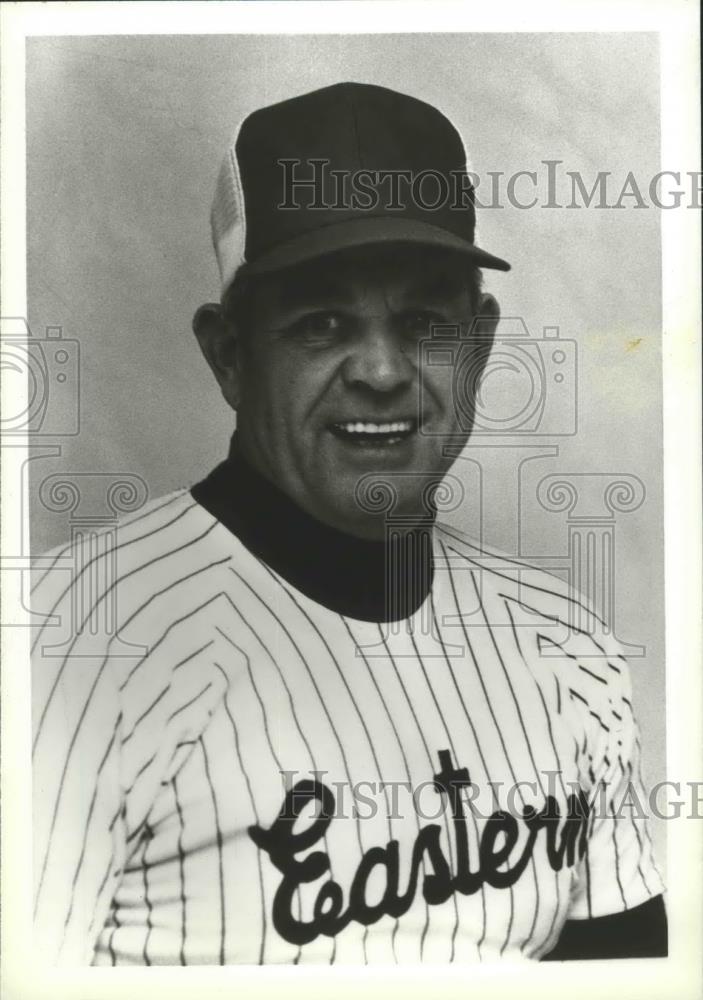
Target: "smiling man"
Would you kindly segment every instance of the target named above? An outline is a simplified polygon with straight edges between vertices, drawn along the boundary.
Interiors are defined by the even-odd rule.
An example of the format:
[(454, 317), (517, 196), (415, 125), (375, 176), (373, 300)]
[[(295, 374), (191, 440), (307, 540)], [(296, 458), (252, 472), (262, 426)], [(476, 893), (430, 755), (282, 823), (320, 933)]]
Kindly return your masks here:
[[(479, 549), (440, 521), (437, 507), (461, 484), (449, 469), (471, 432), (471, 420), (455, 406), (459, 371), (478, 386), (498, 320), (498, 303), (482, 289), (482, 270), (509, 267), (474, 243), (475, 215), (463, 144), (451, 123), (435, 107), (383, 88), (345, 82), (255, 112), (243, 122), (223, 161), (211, 217), (223, 298), (198, 310), (193, 329), (237, 422), (228, 457), (199, 484), (152, 503), (122, 524), (106, 553), (91, 556), (72, 577), (47, 569), (34, 582), (34, 607), (49, 616), (34, 638), (35, 918), (44, 953), (52, 962), (110, 964), (462, 962), (665, 954), (667, 925), (646, 822), (628, 666), (604, 623), (562, 581)], [(93, 608), (114, 600), (116, 629), (102, 641), (87, 626)], [(69, 626), (62, 646), (50, 630), (57, 621)], [(84, 591), (88, 580), (108, 579), (99, 592)], [(71, 548), (56, 553), (56, 567), (71, 561)]]
[[(452, 463), (446, 444), (468, 438), (454, 404), (454, 365), (423, 366), (423, 405), (420, 413), (419, 380), (420, 350), (434, 324), (461, 335), (462, 363), (485, 364), (498, 311), (494, 299), (480, 293), (478, 272), (466, 257), (444, 247), (384, 243), (343, 250), (246, 282), (225, 300), (224, 318), (200, 313), (196, 325), (201, 344), (225, 396), (238, 415), (237, 440), (243, 457), (298, 505), (324, 524), (361, 537), (382, 538), (386, 519), (361, 507), (356, 493), (361, 477), (374, 473), (394, 483), (397, 513), (424, 513), (422, 487), (440, 479)], [(483, 333), (474, 328), (480, 302)]]

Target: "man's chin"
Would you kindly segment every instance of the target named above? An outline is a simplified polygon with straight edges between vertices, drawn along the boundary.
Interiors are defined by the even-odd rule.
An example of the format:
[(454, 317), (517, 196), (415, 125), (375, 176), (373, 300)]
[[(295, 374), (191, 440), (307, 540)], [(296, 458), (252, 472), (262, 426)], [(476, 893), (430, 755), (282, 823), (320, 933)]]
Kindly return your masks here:
[[(342, 440), (332, 435), (327, 436), (318, 453), (318, 497), (323, 500), (325, 511), (320, 510), (321, 519), (350, 534), (368, 538), (383, 538), (387, 521), (396, 518), (425, 520), (433, 515), (432, 496), (435, 488), (442, 480), (457, 456), (446, 453), (443, 447), (445, 439), (438, 436), (430, 437), (416, 433), (407, 439), (391, 444), (356, 443)], [(457, 452), (463, 446), (457, 441)]]

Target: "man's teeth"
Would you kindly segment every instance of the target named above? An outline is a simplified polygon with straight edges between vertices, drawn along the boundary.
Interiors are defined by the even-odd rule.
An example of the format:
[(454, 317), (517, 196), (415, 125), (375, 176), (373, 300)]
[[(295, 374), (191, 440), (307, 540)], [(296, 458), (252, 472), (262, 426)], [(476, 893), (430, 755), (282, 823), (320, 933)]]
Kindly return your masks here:
[(358, 422), (350, 422), (338, 425), (345, 432), (351, 434), (357, 433), (370, 434), (406, 433), (412, 430), (412, 421), (406, 420), (387, 423)]

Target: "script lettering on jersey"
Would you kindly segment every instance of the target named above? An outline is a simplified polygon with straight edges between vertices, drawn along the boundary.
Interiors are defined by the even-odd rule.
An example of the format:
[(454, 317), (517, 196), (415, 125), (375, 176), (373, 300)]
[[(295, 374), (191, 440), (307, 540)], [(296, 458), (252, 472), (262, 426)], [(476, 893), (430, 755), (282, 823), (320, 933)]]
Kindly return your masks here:
[[(368, 849), (362, 856), (350, 886), (345, 910), (343, 888), (331, 878), (323, 883), (316, 898), (311, 921), (294, 916), (296, 892), (301, 885), (314, 882), (330, 870), (330, 859), (326, 851), (314, 850), (301, 859), (295, 857), (321, 841), (333, 819), (336, 802), (333, 792), (320, 780), (300, 779), (287, 793), (277, 817), (268, 829), (254, 824), (247, 831), (258, 848), (266, 853), (283, 877), (273, 900), (272, 921), (278, 933), (293, 945), (305, 945), (321, 935), (333, 937), (353, 921), (368, 927), (386, 914), (397, 919), (410, 909), (416, 894), (420, 869), (424, 866), (421, 893), (429, 906), (444, 903), (454, 892), (472, 896), (485, 884), (501, 889), (510, 887), (520, 878), (531, 859), (540, 830), (545, 829), (547, 859), (552, 870), (559, 871), (584, 856), (591, 808), (582, 790), (567, 797), (565, 817), (560, 814), (558, 800), (547, 794), (542, 810), (525, 805), (520, 816), (528, 835), (518, 858), (510, 858), (520, 838), (520, 825), (515, 815), (497, 809), (487, 820), (478, 845), (479, 864), (475, 871), (470, 870), (468, 832), (460, 789), (470, 783), (467, 768), (453, 768), (449, 750), (439, 751), (441, 769), (434, 777), (435, 788), (449, 799), (456, 850), (455, 872), (451, 870), (440, 844), (441, 827), (435, 823), (420, 828), (412, 849), (409, 874), (403, 892), (400, 888), (400, 851), (397, 839)], [(373, 906), (366, 901), (366, 887), (370, 874), (378, 866), (385, 868), (385, 893)], [(316, 800), (319, 814), (307, 828), (294, 833), (294, 825), (305, 807)]]

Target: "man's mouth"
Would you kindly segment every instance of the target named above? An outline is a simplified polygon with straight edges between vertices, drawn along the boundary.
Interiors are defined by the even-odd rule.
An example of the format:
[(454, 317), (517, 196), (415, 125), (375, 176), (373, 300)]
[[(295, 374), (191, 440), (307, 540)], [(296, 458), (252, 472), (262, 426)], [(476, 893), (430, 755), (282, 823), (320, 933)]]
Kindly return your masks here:
[(377, 421), (361, 419), (339, 422), (330, 425), (330, 430), (335, 436), (344, 441), (362, 447), (390, 447), (407, 440), (418, 431), (418, 422), (416, 418), (400, 418), (395, 420)]

